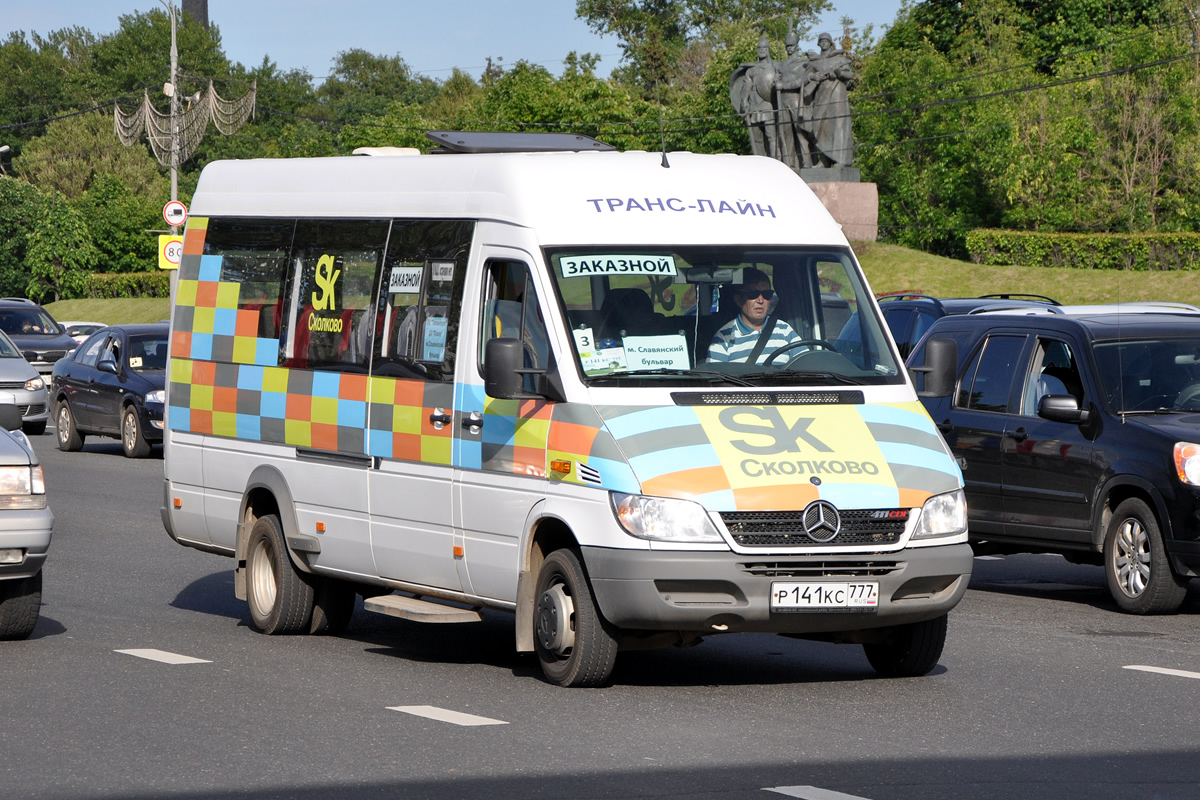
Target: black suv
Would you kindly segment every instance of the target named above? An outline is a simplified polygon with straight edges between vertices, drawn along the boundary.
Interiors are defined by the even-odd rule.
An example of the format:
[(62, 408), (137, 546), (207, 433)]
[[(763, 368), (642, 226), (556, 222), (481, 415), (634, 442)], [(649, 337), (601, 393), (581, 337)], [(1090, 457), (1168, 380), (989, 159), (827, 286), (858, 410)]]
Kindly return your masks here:
[(1179, 304), (1128, 304), (1124, 306), (1058, 307), (942, 317), (932, 327), (908, 359), (923, 403), (946, 439), (964, 475), (970, 535), (976, 553), (1058, 552), (1073, 562), (1103, 565), (1112, 595), (1121, 609), (1138, 614), (1175, 612), (1184, 600), (1188, 580), (1200, 572), (1200, 309)]
[(42, 374), (50, 373), (56, 361), (74, 350), (77, 344), (62, 328), (44, 308), (30, 300), (18, 298), (2, 298), (0, 302), (0, 330), (4, 331), (25, 357)]
[(902, 358), (907, 358), (911, 350), (936, 320), (944, 316), (974, 313), (1010, 308), (1037, 307), (1060, 304), (1051, 298), (1033, 294), (988, 294), (973, 298), (938, 298), (922, 294), (896, 293), (881, 296), (877, 298), (886, 322), (897, 344)]

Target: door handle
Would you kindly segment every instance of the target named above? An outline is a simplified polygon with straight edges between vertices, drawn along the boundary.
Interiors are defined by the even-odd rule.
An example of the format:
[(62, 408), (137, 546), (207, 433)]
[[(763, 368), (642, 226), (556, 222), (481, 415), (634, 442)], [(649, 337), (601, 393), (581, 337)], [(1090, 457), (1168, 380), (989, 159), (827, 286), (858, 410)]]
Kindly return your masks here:
[(479, 433), (483, 424), (483, 417), (480, 411), (473, 411), (468, 415), (463, 417), (460, 424), (471, 433)]
[(446, 425), (452, 423), (452, 415), (445, 412), (444, 408), (436, 407), (430, 415), (429, 420), (435, 430), (440, 430)]
[(948, 419), (940, 423), (936, 423), (936, 426), (939, 431), (944, 434), (950, 433), (953, 429), (953, 423)]
[(1009, 434), (1016, 442), (1023, 442), (1028, 438), (1029, 434), (1022, 426)]

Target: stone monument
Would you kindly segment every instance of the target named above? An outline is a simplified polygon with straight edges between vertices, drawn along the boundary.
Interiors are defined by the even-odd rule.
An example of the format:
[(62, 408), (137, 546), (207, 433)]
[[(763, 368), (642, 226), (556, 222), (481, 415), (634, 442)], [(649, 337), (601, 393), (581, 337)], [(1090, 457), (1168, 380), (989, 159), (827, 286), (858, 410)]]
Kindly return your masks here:
[(736, 67), (730, 79), (730, 102), (747, 123), (753, 154), (782, 160), (805, 180), (852, 240), (876, 240), (878, 224), (878, 198), (875, 183), (862, 183), (860, 171), (853, 166), (854, 153), (849, 96), (854, 80), (852, 59), (846, 50), (837, 48), (830, 33), (819, 34), (818, 51), (800, 52), (798, 34), (790, 29), (785, 39), (786, 60), (777, 63), (771, 60), (769, 41), (764, 33), (759, 39), (756, 62)]

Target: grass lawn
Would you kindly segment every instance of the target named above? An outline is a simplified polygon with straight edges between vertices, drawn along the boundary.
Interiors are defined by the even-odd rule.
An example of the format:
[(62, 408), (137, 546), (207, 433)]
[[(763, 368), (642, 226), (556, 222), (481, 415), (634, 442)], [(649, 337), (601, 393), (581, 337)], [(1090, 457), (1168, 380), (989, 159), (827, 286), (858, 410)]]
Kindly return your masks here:
[[(1067, 304), (1104, 303), (1123, 301), (1173, 301), (1200, 304), (1200, 271), (1121, 272), (1109, 270), (1090, 270), (1017, 267), (990, 267), (939, 257), (895, 245), (860, 242), (854, 248), (875, 293), (906, 291), (945, 297), (967, 297), (993, 293), (1025, 293), (1045, 295)], [(110, 324), (160, 321), (169, 318), (169, 304), (166, 298), (135, 298), (107, 300), (65, 300), (45, 306), (56, 319), (96, 321)]]

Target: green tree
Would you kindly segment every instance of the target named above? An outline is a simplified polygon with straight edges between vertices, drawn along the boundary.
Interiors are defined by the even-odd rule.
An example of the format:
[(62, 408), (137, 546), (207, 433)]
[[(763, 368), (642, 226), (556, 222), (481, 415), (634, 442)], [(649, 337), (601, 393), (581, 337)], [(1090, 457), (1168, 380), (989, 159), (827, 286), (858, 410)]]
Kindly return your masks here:
[(39, 301), (53, 301), (80, 296), (84, 292), (86, 276), (95, 269), (99, 259), (99, 254), (81, 214), (72, 208), (60, 193), (46, 194), (39, 208), (34, 226), (28, 237), (28, 251), (26, 257), (29, 278), (24, 295)]
[(0, 176), (0, 296), (23, 296), (29, 279), (26, 261), (30, 233), (34, 228), (43, 198), (40, 192), (26, 181)]
[(31, 140), (14, 161), (14, 169), (44, 192), (58, 191), (70, 198), (78, 198), (86, 192), (98, 176), (109, 175), (118, 178), (130, 192), (149, 202), (164, 202), (167, 189), (166, 179), (145, 145), (125, 147), (115, 135), (111, 113), (94, 112), (69, 117), (49, 124), (44, 135)]
[(157, 237), (148, 231), (164, 227), (160, 212), (161, 206), (129, 192), (119, 178), (112, 175), (100, 175), (83, 195), (71, 204), (81, 216), (96, 247), (98, 258), (98, 270), (102, 272), (127, 272), (150, 271), (157, 268)]

